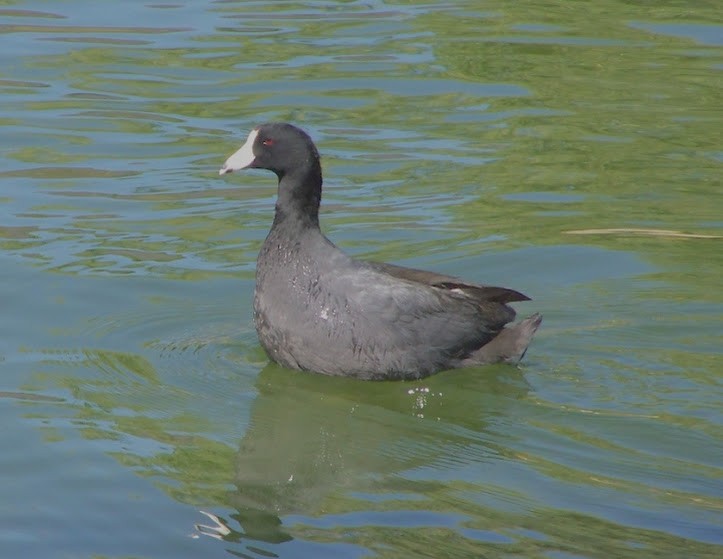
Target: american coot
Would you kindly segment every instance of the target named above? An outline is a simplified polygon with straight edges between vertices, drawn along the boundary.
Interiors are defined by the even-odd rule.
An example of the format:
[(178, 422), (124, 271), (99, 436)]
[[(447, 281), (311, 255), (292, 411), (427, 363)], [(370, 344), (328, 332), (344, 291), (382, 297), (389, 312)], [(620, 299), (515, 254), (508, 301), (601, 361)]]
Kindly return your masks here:
[(421, 378), (443, 370), (499, 362), (516, 363), (521, 359), (541, 321), (538, 313), (510, 327), (504, 326), (515, 318), (515, 312), (507, 303), (529, 300), (527, 296), (510, 289), (471, 284), (450, 276), (383, 263), (371, 262), (351, 258), (324, 236), (320, 229), (318, 215), (322, 189), (322, 174), (319, 154), (311, 138), (297, 127), (284, 123), (268, 123), (253, 129), (242, 147), (227, 159), (220, 171), (221, 175), (248, 168), (268, 169), (278, 176), (278, 193), (273, 223), (257, 259), (254, 319), (260, 342), (272, 360), (286, 367), (333, 375), (381, 380)]

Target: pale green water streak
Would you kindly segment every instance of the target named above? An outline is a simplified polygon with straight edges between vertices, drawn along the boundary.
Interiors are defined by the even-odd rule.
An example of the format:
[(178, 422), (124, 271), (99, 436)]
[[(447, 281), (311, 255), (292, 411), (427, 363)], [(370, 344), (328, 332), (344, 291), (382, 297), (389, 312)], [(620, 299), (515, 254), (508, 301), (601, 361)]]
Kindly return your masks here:
[[(0, 1), (0, 305), (0, 442), (0, 547), (3, 557), (280, 557), (284, 558), (539, 557), (719, 557), (723, 548), (722, 341), (722, 291), (721, 82), (723, 30), (718, 3), (527, 2), (129, 2)], [(326, 181), (322, 220), (327, 234), (350, 252), (520, 289), (534, 298), (519, 313), (543, 312), (545, 322), (521, 369), (499, 367), (444, 373), (419, 383), (363, 383), (290, 372), (267, 364), (251, 323), (254, 259), (270, 223), (275, 191), (272, 176), (252, 173), (220, 180), (215, 171), (253, 125), (268, 120), (290, 120), (310, 131), (322, 150)]]

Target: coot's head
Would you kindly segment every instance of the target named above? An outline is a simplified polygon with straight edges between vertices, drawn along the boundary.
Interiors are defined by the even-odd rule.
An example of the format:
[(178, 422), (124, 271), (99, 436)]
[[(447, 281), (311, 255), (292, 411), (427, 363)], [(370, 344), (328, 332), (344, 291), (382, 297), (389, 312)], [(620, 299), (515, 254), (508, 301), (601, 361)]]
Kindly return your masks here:
[(283, 222), (295, 227), (318, 229), (318, 211), (321, 198), (322, 180), (321, 166), (318, 152), (311, 138), (301, 129), (286, 123), (269, 123), (257, 127), (252, 130), (243, 146), (228, 158), (218, 173), (222, 175), (238, 170), (249, 168), (267, 169), (275, 173), (279, 180), (274, 226)]
[(290, 124), (284, 123), (269, 123), (258, 126), (251, 131), (244, 145), (227, 159), (219, 171), (221, 175), (248, 168), (266, 169), (275, 173), (280, 179), (287, 175), (301, 173), (318, 173), (321, 177), (318, 151), (310, 137), (302, 130)]

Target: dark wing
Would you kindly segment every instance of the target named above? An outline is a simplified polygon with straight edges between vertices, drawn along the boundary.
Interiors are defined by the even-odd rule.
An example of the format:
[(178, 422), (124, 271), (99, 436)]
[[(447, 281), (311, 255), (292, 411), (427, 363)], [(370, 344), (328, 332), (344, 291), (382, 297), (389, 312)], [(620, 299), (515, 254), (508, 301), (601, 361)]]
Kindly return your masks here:
[(463, 293), (481, 303), (485, 302), (506, 304), (512, 302), (526, 301), (531, 299), (520, 292), (507, 288), (469, 284), (458, 278), (442, 274), (385, 263), (365, 261), (368, 266), (375, 270), (397, 278), (450, 291), (455, 290)]
[(512, 291), (481, 286), (470, 286), (452, 277), (392, 265), (356, 261), (357, 265), (344, 270), (335, 269), (328, 276), (327, 292), (342, 293), (346, 319), (329, 328), (329, 337), (344, 338), (343, 343), (334, 343), (333, 347), (353, 347), (356, 357), (367, 363), (383, 363), (387, 369), (395, 371), (414, 371), (422, 377), (434, 370), (452, 366), (469, 357), (495, 337), (515, 316), (514, 308), (494, 299), (519, 300), (525, 296)]

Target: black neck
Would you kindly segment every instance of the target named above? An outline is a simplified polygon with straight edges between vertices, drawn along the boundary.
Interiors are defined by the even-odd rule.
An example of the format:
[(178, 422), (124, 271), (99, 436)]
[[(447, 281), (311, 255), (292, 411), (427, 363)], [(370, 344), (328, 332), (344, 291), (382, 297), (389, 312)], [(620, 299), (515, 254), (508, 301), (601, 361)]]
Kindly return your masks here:
[(279, 174), (279, 180), (277, 201), (273, 226), (278, 226), (283, 223), (287, 226), (297, 226), (301, 228), (319, 228), (319, 209), (322, 187), (322, 177), (319, 160), (309, 160), (307, 165), (285, 174)]

